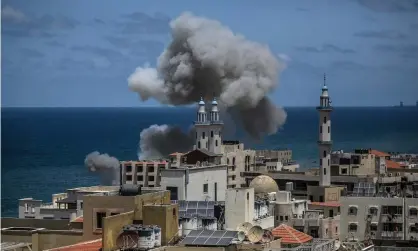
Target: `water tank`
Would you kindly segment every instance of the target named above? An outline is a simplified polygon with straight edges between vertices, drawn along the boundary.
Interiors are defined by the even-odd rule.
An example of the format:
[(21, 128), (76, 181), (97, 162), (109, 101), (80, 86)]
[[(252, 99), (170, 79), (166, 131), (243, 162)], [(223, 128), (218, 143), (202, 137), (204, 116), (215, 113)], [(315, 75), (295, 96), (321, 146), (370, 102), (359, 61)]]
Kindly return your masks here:
[(286, 186), (285, 184), (286, 188), (285, 186), (286, 190), (287, 191), (293, 191), (293, 182), (286, 182)]
[(133, 196), (140, 195), (141, 193), (141, 187), (139, 185), (129, 184), (123, 184), (125, 185), (121, 185), (119, 191), (119, 195), (124, 196)]
[(161, 228), (159, 226), (155, 225), (153, 227), (155, 239), (155, 247), (160, 247), (161, 245)]
[(155, 236), (154, 231), (152, 228), (146, 227), (142, 227), (144, 228), (139, 229), (138, 233), (139, 237), (139, 241), (138, 246), (140, 250), (147, 250), (155, 247)]

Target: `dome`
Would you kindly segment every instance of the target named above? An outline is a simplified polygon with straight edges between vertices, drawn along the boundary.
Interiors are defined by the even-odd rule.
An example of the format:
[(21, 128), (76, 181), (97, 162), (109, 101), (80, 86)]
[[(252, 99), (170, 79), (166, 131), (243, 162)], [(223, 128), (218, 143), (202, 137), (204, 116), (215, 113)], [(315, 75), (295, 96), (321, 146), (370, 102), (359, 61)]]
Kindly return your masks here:
[(275, 180), (268, 176), (264, 175), (259, 175), (261, 176), (258, 176), (252, 180), (249, 186), (250, 188), (254, 188), (254, 193), (257, 194), (264, 193), (264, 194), (272, 192), (278, 192), (279, 190), (277, 183), (276, 184)]
[(205, 101), (204, 103), (203, 98), (201, 98), (199, 104), (200, 105), (205, 105)]
[(328, 90), (327, 86), (324, 84), (322, 88), (322, 90)]
[(216, 98), (214, 98), (212, 102), (212, 105), (217, 105), (218, 104), (216, 100)]

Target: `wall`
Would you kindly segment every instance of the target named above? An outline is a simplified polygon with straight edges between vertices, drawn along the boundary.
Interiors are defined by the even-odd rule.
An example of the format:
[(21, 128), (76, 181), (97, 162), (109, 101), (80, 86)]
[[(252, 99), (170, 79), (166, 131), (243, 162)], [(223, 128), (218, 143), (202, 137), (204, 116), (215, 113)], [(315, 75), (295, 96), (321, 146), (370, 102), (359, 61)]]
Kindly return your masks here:
[(104, 219), (104, 230), (102, 238), (103, 238), (103, 248), (105, 251), (108, 250), (112, 250), (112, 248), (116, 247), (116, 241), (124, 225), (132, 224), (134, 219), (134, 211), (124, 213), (117, 215), (106, 217)]
[(178, 236), (179, 231), (178, 222), (178, 204), (166, 204), (162, 205), (147, 205), (143, 207), (144, 212), (143, 217), (143, 224), (148, 225), (158, 225), (161, 229), (161, 244), (164, 245), (171, 241)]
[[(42, 200), (35, 200), (32, 198), (26, 198), (22, 199), (19, 199), (18, 206), (18, 217), (21, 218), (34, 218), (38, 219), (41, 218), (40, 213), (40, 207), (42, 203)], [(26, 207), (28, 207), (28, 210), (26, 210)]]
[(186, 185), (185, 187), (186, 179), (186, 170), (184, 169), (168, 169), (166, 170), (162, 170), (161, 175), (161, 186), (163, 189), (167, 189), (167, 187), (177, 187), (177, 198), (172, 198), (175, 200), (186, 200)]
[(238, 144), (236, 145), (226, 145), (225, 150), (224, 155), (222, 159), (222, 164), (228, 165), (228, 177), (229, 175), (228, 184), (228, 188), (237, 188), (242, 187), (245, 183), (245, 178), (241, 177), (240, 173), (246, 171), (250, 171), (254, 163), (255, 159), (255, 150), (244, 150), (244, 144)]
[(254, 217), (254, 188), (232, 188), (227, 190), (226, 194), (225, 207), (225, 227), (227, 230), (231, 230), (235, 231), (238, 225), (245, 222), (252, 222)]
[(1, 227), (3, 228), (14, 227), (25, 227), (40, 228), (44, 228), (52, 230), (65, 230), (69, 229), (68, 222), (69, 224), (68, 220), (61, 220), (39, 219), (30, 219), (10, 218), (1, 218)]
[(58, 230), (38, 230), (30, 231), (8, 230), (2, 230), (1, 232), (2, 242), (21, 242), (32, 243), (32, 251), (40, 251), (52, 248), (68, 245), (74, 244), (82, 240), (82, 231)]
[(310, 186), (309, 185), (307, 191), (308, 199), (314, 202), (330, 202), (339, 201), (341, 196), (341, 191), (345, 188), (341, 187), (332, 186), (330, 187)]
[[(206, 200), (211, 201), (215, 201), (215, 183), (217, 183), (217, 194), (216, 201), (225, 201), (225, 195), (227, 187), (227, 166), (212, 166), (214, 167), (200, 168), (195, 168), (189, 169), (189, 183), (187, 187), (187, 195), (186, 200), (192, 201), (193, 200), (200, 201), (204, 201)], [(203, 192), (203, 188), (204, 184), (208, 184), (208, 192), (206, 193)]]
[(101, 237), (102, 229), (96, 229), (96, 212), (105, 212), (107, 217), (114, 213), (122, 213), (134, 211), (134, 220), (142, 220), (142, 208), (144, 204), (151, 204), (156, 203), (158, 204), (170, 202), (170, 195), (169, 191), (160, 191), (162, 192), (149, 193), (136, 196), (95, 196), (93, 195), (84, 197), (83, 222), (83, 229), (84, 233), (83, 240), (93, 240)]

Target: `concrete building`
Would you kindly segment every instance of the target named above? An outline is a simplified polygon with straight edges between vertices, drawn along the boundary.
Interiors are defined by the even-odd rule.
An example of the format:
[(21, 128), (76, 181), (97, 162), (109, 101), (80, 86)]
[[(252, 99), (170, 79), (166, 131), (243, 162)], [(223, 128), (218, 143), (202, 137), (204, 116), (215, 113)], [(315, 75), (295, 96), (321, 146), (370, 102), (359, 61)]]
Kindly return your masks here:
[[(161, 186), (163, 189), (171, 192), (171, 200), (206, 201), (225, 201), (225, 192), (227, 188), (227, 165), (212, 165), (210, 166), (204, 166), (189, 168), (165, 169), (161, 171)], [(195, 150), (195, 154), (202, 154), (201, 150)]]
[(382, 197), (360, 197), (341, 197), (341, 229), (340, 231), (341, 239), (354, 240), (363, 240), (368, 237), (372, 239), (383, 240), (418, 240), (418, 202), (416, 198)]
[(83, 200), (85, 195), (108, 195), (117, 194), (119, 190), (119, 187), (113, 186), (93, 186), (91, 187), (84, 187), (69, 189), (68, 188), (66, 193), (52, 194), (52, 203), (45, 203), (41, 200), (37, 200), (32, 198), (23, 198), (19, 200), (19, 218), (34, 219), (57, 219), (72, 220), (83, 214)]
[(264, 159), (277, 159), (277, 161), (283, 163), (284, 165), (293, 161), (292, 154), (292, 150), (288, 149), (278, 149), (274, 150), (255, 150), (256, 154), (256, 156), (261, 157)]
[(142, 187), (156, 187), (160, 185), (160, 177), (161, 169), (167, 169), (169, 166), (169, 162), (165, 160), (153, 160), (149, 161), (121, 161), (122, 184), (132, 184), (139, 185)]

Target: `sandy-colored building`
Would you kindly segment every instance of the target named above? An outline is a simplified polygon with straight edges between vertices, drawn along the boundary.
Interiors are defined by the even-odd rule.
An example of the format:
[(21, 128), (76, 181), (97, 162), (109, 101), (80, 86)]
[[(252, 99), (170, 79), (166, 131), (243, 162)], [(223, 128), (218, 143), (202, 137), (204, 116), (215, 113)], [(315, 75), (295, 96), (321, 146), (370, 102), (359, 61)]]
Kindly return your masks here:
[(149, 161), (121, 161), (122, 184), (133, 184), (138, 185), (142, 187), (156, 187), (160, 185), (160, 176), (161, 170), (169, 168), (169, 162), (165, 160), (151, 160)]

